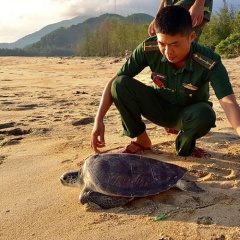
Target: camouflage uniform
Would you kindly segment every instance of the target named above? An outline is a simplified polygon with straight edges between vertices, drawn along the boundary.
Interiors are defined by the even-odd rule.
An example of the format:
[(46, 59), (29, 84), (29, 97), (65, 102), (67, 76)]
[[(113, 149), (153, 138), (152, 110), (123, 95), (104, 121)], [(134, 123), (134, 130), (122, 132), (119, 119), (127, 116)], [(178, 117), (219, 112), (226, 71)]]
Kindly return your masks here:
[[(215, 124), (216, 118), (215, 113), (212, 108), (212, 104), (209, 100), (209, 83), (210, 83), (218, 99), (222, 98), (233, 93), (227, 72), (221, 61), (221, 57), (211, 50), (194, 42), (192, 43), (189, 56), (184, 66), (180, 69), (176, 70), (172, 65), (160, 52), (157, 43), (157, 36), (149, 38), (135, 49), (131, 57), (122, 67), (119, 71), (117, 79), (112, 84), (111, 92), (113, 100), (120, 113), (124, 130), (124, 134), (132, 138), (136, 137), (143, 133), (146, 128), (141, 116), (160, 126), (174, 129), (179, 131), (176, 140), (176, 154), (183, 156), (189, 156), (192, 152), (195, 146), (196, 139), (206, 135)], [(146, 67), (150, 67), (152, 74), (153, 86), (148, 86), (133, 78)]]
[[(197, 38), (195, 39), (196, 43), (199, 39), (201, 35), (203, 29), (206, 23), (210, 21), (211, 14), (212, 12), (213, 0), (207, 0), (205, 1), (204, 12), (204, 19), (201, 25), (198, 26), (194, 28), (195, 31), (197, 35)], [(166, 0), (165, 5), (166, 6), (174, 5), (178, 5), (182, 6), (187, 9), (189, 10), (191, 6), (192, 6), (195, 1), (196, 0)]]

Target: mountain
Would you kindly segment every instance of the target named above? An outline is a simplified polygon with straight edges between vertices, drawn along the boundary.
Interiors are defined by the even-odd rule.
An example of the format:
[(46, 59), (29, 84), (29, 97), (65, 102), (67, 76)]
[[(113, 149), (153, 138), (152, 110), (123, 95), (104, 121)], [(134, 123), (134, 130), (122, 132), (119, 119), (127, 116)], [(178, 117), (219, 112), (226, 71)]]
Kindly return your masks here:
[(55, 55), (56, 53), (64, 55), (69, 55), (73, 54), (78, 43), (83, 39), (84, 35), (93, 30), (98, 26), (108, 19), (112, 19), (123, 22), (140, 23), (144, 23), (149, 24), (153, 19), (153, 17), (147, 14), (141, 13), (133, 14), (129, 16), (125, 17), (117, 14), (104, 14), (98, 17), (90, 18), (83, 22), (76, 25), (71, 25), (73, 26), (67, 28), (61, 27), (42, 37), (40, 41), (27, 46), (23, 49), (34, 54), (45, 55)]
[(17, 48), (22, 48), (30, 44), (34, 43), (38, 41), (44, 36), (49, 33), (61, 27), (65, 27), (65, 28), (81, 23), (87, 19), (91, 18), (89, 17), (91, 16), (81, 15), (83, 16), (78, 16), (72, 19), (68, 20), (64, 20), (60, 22), (48, 25), (44, 27), (38, 31), (34, 33), (27, 35), (20, 39), (12, 43), (0, 43), (0, 48), (12, 49)]
[(150, 23), (154, 18), (153, 16), (143, 13), (136, 13), (132, 14), (126, 17), (125, 20), (125, 21), (139, 23)]

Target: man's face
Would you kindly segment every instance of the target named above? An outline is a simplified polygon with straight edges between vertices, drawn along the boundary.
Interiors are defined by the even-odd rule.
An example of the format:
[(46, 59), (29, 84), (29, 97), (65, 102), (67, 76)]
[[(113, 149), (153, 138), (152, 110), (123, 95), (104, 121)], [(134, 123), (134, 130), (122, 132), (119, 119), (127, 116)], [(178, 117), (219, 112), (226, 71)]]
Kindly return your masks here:
[(160, 33), (157, 33), (157, 39), (159, 48), (162, 54), (166, 57), (168, 61), (174, 64), (177, 68), (183, 66), (188, 55), (190, 51), (191, 44), (194, 40), (196, 36), (195, 32), (193, 32), (188, 36), (183, 36), (179, 34), (173, 36)]

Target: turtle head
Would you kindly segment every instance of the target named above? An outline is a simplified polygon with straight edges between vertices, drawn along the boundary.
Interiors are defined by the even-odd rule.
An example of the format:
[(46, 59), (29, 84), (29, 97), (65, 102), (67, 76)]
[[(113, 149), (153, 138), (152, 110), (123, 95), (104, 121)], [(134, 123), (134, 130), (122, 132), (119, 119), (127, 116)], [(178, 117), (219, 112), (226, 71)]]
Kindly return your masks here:
[(74, 171), (70, 171), (63, 173), (61, 177), (60, 178), (61, 183), (66, 186), (75, 187), (81, 187), (81, 171), (79, 170), (72, 170)]

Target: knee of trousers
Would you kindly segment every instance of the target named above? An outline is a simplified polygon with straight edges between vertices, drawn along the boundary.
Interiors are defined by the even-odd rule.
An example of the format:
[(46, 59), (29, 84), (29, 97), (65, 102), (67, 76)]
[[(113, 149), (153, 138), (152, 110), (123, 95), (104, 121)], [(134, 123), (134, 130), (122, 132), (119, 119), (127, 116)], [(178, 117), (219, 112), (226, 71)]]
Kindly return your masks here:
[(185, 115), (184, 120), (185, 124), (189, 123), (193, 124), (195, 128), (202, 129), (210, 129), (213, 127), (215, 127), (216, 117), (215, 113), (209, 104), (205, 103), (201, 103), (197, 105), (196, 108), (186, 112)]
[(122, 92), (124, 93), (127, 85), (129, 84), (129, 79), (130, 77), (123, 75), (122, 76), (118, 76), (112, 83), (111, 88), (111, 94), (113, 98), (114, 98)]

